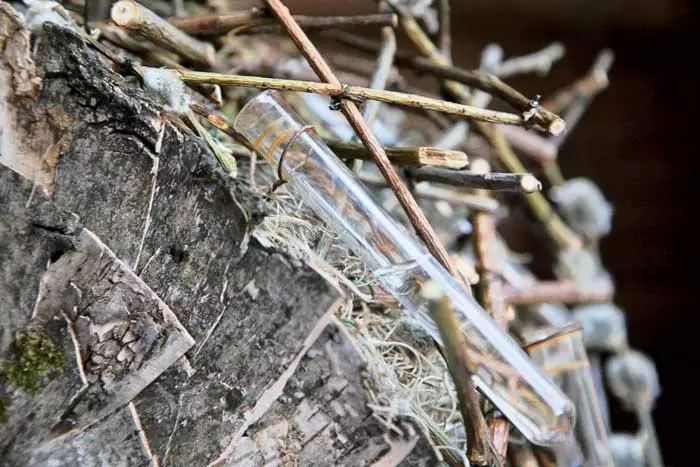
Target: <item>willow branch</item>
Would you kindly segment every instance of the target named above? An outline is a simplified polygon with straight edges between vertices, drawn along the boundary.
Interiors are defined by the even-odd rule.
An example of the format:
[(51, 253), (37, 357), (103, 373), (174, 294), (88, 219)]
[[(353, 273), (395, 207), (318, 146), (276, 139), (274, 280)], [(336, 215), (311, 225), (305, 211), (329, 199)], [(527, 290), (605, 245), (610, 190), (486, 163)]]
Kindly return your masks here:
[(451, 54), (452, 50), (451, 27), (451, 10), (449, 0), (437, 0), (437, 7), (439, 19), (439, 34), (437, 38), (437, 45), (439, 49), (449, 62), (452, 63), (452, 56)]
[(555, 62), (564, 56), (565, 50), (562, 44), (558, 43), (554, 43), (541, 50), (533, 53), (504, 60), (500, 65), (496, 73), (499, 77), (504, 78), (519, 74), (523, 74), (535, 72), (541, 75), (547, 74)]
[[(382, 38), (379, 54), (377, 58), (376, 67), (369, 82), (369, 88), (376, 89), (385, 89), (393, 67), (393, 63), (397, 48), (396, 38), (392, 27), (383, 27), (381, 32)], [(378, 101), (369, 101), (366, 105), (363, 111), (363, 117), (366, 122), (371, 125), (375, 120), (379, 107)], [(381, 2), (379, 8), (388, 8), (385, 3)]]
[[(452, 189), (430, 185), (422, 184), (415, 185), (415, 196), (422, 199), (428, 199), (438, 201), (444, 201), (455, 206), (465, 207), (473, 211), (481, 211), (491, 213), (497, 212), (500, 206), (499, 202), (492, 198), (484, 196), (466, 193)], [(389, 188), (385, 180), (380, 177), (361, 174), (358, 178), (367, 186), (378, 188)]]
[[(574, 128), (593, 99), (596, 94), (607, 86), (608, 80), (608, 72), (612, 65), (614, 58), (612, 51), (605, 49), (599, 53), (589, 74), (590, 79), (583, 83), (579, 82), (580, 88), (579, 87), (580, 94), (571, 93), (567, 95), (566, 91), (560, 99), (560, 102), (573, 98), (573, 102), (570, 104), (565, 116), (567, 124), (570, 129)], [(551, 142), (558, 147), (561, 146), (570, 132), (570, 131), (553, 137)], [(559, 105), (553, 101), (548, 105)]]
[(306, 92), (338, 97), (346, 97), (341, 101), (349, 103), (349, 99), (359, 101), (369, 99), (396, 105), (440, 112), (460, 116), (471, 120), (511, 125), (525, 125), (524, 119), (519, 115), (480, 108), (417, 95), (356, 86), (344, 85), (339, 82), (335, 83), (322, 83), (306, 81), (203, 72), (195, 71), (173, 70), (185, 83), (207, 83), (228, 86), (253, 87), (263, 89), (272, 89), (297, 92)]
[(592, 289), (580, 286), (570, 279), (553, 281), (540, 281), (524, 288), (517, 289), (512, 287), (506, 287), (504, 290), (506, 301), (510, 304), (515, 306), (532, 305), (546, 303), (560, 303), (570, 305), (576, 305), (608, 302), (612, 300), (615, 292), (610, 288), (604, 288)]
[[(385, 147), (385, 152), (393, 164), (411, 166), (429, 166), (440, 167), (450, 169), (462, 169), (468, 165), (468, 160), (467, 156), (464, 152), (431, 147), (418, 147), (396, 148)], [(338, 157), (345, 159), (355, 159), (372, 161), (372, 157), (365, 147), (359, 144), (347, 142), (327, 141), (328, 145)]]
[(493, 449), (491, 445), (486, 424), (480, 410), (478, 401), (471, 374), (475, 371), (475, 365), (470, 359), (467, 345), (460, 330), (460, 324), (450, 306), (450, 302), (441, 285), (436, 282), (428, 282), (422, 288), (422, 295), (428, 301), (430, 315), (437, 326), (443, 343), (447, 366), (456, 387), (460, 410), (465, 428), (467, 441), (469, 445), (470, 461), (475, 463), (486, 465), (489, 461), (486, 453)]
[[(496, 255), (497, 250), (496, 239), (496, 222), (492, 214), (481, 211), (471, 212), (470, 218), (473, 228), (473, 241), (475, 257), (475, 265), (479, 278), (477, 289), (477, 298), (482, 305), (502, 328), (507, 330), (509, 321), (506, 304), (502, 292), (503, 282), (497, 277), (496, 273), (500, 268), (500, 259)], [(500, 456), (505, 457), (507, 452), (510, 423), (501, 416), (490, 416), (487, 421), (495, 449)], [(484, 159), (478, 159), (471, 164), (474, 170), (484, 175), (490, 174), (490, 165)], [(477, 190), (476, 194), (486, 197), (491, 196), (487, 190)]]
[(432, 167), (424, 167), (426, 168), (414, 169), (410, 171), (411, 176), (418, 181), (429, 181), (454, 186), (495, 191), (504, 191), (513, 192), (530, 193), (541, 190), (542, 184), (532, 175), (528, 173), (521, 173), (517, 174), (509, 173), (482, 173), (466, 171), (454, 170)]
[[(181, 18), (177, 17), (171, 17), (166, 20), (186, 33), (197, 35), (222, 35), (234, 30), (237, 34), (254, 32), (255, 33), (279, 31), (280, 27), (274, 18), (265, 17), (265, 11), (258, 8), (227, 14), (211, 14)], [(299, 26), (307, 30), (318, 30), (348, 26), (387, 26), (394, 27), (398, 24), (396, 15), (388, 13), (342, 16), (311, 16), (293, 15)]]
[(558, 148), (545, 138), (524, 128), (519, 128), (508, 126), (501, 126), (499, 129), (512, 147), (542, 164), (546, 164), (557, 160)]
[(146, 37), (158, 45), (191, 61), (211, 67), (215, 64), (215, 51), (212, 45), (193, 38), (169, 23), (153, 12), (131, 0), (120, 0), (112, 6), (111, 19), (117, 25), (136, 32)]

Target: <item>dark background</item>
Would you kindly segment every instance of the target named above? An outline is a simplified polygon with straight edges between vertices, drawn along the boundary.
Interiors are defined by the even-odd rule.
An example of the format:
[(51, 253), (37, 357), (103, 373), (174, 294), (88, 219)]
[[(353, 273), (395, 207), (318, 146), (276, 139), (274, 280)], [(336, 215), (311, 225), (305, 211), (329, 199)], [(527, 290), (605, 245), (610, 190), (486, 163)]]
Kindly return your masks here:
[[(698, 389), (698, 348), (700, 336), (697, 330), (698, 252), (695, 227), (697, 172), (698, 104), (696, 65), (699, 56), (694, 29), (698, 26), (697, 5), (686, 1), (620, 0), (592, 1), (530, 0), (472, 1), (452, 1), (453, 58), (456, 64), (469, 68), (477, 67), (482, 48), (491, 41), (501, 44), (507, 56), (525, 54), (556, 40), (566, 45), (567, 53), (547, 78), (529, 77), (509, 81), (528, 95), (550, 93), (587, 72), (600, 48), (611, 47), (616, 55), (609, 86), (595, 101), (563, 147), (559, 158), (566, 177), (583, 176), (594, 179), (615, 208), (613, 233), (602, 241), (603, 260), (616, 279), (618, 304), (627, 312), (630, 345), (649, 354), (657, 364), (663, 391), (654, 414), (666, 463), (670, 466), (697, 465), (695, 426)], [(370, 0), (349, 2), (296, 0), (287, 2), (293, 13), (326, 14), (373, 12), (376, 5)], [(631, 431), (636, 429), (634, 417), (613, 405), (613, 431)], [(411, 50), (406, 41), (401, 41), (402, 48)]]

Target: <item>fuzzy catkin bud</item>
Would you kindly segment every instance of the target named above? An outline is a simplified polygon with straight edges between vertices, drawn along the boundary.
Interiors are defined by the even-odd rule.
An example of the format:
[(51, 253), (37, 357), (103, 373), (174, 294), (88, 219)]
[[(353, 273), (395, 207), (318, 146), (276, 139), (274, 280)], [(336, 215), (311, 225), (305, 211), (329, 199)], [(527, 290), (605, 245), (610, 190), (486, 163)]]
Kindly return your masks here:
[(613, 356), (606, 362), (605, 373), (611, 390), (627, 407), (645, 410), (651, 410), (657, 397), (660, 393), (660, 386), (656, 367), (649, 357), (638, 351), (630, 350), (621, 354)]
[(580, 322), (583, 328), (583, 337), (586, 348), (598, 351), (617, 351), (627, 346), (627, 332), (624, 311), (612, 304), (606, 303), (576, 307), (573, 311), (574, 319)]
[(164, 101), (164, 104), (174, 111), (182, 113), (187, 110), (190, 100), (189, 96), (185, 93), (185, 86), (181, 79), (171, 70), (166, 69), (146, 68), (143, 73), (143, 77), (144, 85), (154, 94)]
[(611, 204), (606, 200), (597, 185), (587, 178), (574, 178), (569, 180), (563, 185), (555, 187), (550, 190), (550, 197), (557, 203), (562, 214), (572, 228), (590, 239), (595, 239), (607, 235), (611, 229), (613, 209)]
[(617, 433), (609, 435), (609, 447), (616, 467), (640, 467), (645, 465), (644, 446), (646, 436), (638, 436), (629, 434)]

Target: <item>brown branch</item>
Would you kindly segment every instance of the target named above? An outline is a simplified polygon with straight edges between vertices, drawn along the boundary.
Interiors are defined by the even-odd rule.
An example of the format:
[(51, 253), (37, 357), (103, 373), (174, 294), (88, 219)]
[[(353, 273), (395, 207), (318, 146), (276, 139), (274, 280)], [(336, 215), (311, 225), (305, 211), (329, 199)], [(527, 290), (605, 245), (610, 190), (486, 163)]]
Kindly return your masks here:
[(212, 45), (193, 38), (189, 36), (146, 8), (131, 0), (121, 0), (113, 5), (111, 12), (111, 19), (115, 24), (143, 35), (158, 45), (191, 61), (211, 67), (215, 64), (215, 51)]
[(546, 139), (524, 128), (520, 128), (509, 126), (501, 126), (499, 129), (505, 137), (512, 147), (542, 164), (545, 164), (556, 161), (558, 153), (558, 148)]
[[(533, 123), (540, 126), (551, 134), (556, 135), (562, 132), (565, 127), (564, 120), (542, 106), (539, 106), (532, 100), (502, 81), (495, 75), (478, 71), (471, 71), (441, 63), (447, 63), (443, 61), (434, 62), (435, 57), (428, 59), (404, 53), (398, 53), (395, 58), (395, 63), (400, 66), (407, 67), (419, 72), (429, 74), (437, 78), (471, 86), (492, 94), (502, 99), (516, 110), (529, 115), (528, 119)], [(376, 42), (354, 35), (345, 33), (337, 33), (330, 36), (335, 39), (365, 52), (376, 53), (380, 47)], [(429, 46), (422, 50), (433, 50)]]
[(184, 82), (218, 84), (224, 86), (254, 87), (264, 89), (273, 89), (286, 91), (315, 93), (334, 97), (339, 96), (345, 97), (342, 101), (369, 99), (387, 103), (426, 110), (433, 110), (467, 118), (477, 121), (513, 125), (525, 125), (524, 119), (519, 115), (480, 108), (441, 100), (418, 95), (341, 84), (339, 81), (330, 83), (238, 75), (184, 70), (173, 70)]
[(530, 193), (541, 190), (542, 185), (534, 176), (528, 173), (521, 174), (503, 173), (482, 173), (466, 171), (450, 170), (440, 168), (426, 167), (427, 168), (414, 169), (410, 171), (411, 176), (418, 181), (428, 181), (455, 186), (496, 191), (504, 191)]
[[(422, 238), (430, 252), (436, 257), (451, 274), (458, 277), (458, 271), (451, 261), (447, 252), (415, 200), (396, 172), (379, 142), (363, 120), (360, 112), (355, 103), (347, 99), (341, 99), (340, 106), (341, 110), (356, 133), (373, 156), (374, 161), (392, 188), (419, 236)], [(279, 0), (264, 0), (267, 5), (321, 79), (335, 86), (342, 87), (340, 82), (321, 55), (294, 19), (285, 5)]]
[[(473, 241), (475, 256), (475, 267), (480, 279), (477, 288), (477, 299), (503, 329), (507, 330), (509, 321), (506, 304), (503, 300), (503, 283), (495, 274), (500, 268), (500, 259), (496, 255), (496, 223), (494, 217), (490, 213), (475, 211), (470, 216), (470, 220), (473, 226)], [(500, 456), (505, 457), (507, 449), (509, 429), (509, 422), (501, 417), (489, 417), (488, 422), (494, 446)], [(479, 158), (471, 165), (474, 170), (485, 175), (489, 174), (490, 168), (489, 163)], [(490, 192), (483, 190), (477, 190), (476, 194), (486, 197), (490, 196)]]
[[(581, 93), (574, 96), (566, 96), (562, 97), (561, 101), (565, 101), (570, 97), (574, 98), (566, 112), (565, 119), (570, 130), (551, 139), (552, 144), (560, 148), (570, 132), (576, 125), (597, 93), (606, 87), (608, 80), (607, 76), (614, 59), (614, 54), (610, 49), (605, 49), (599, 53), (589, 74), (590, 80), (593, 84), (587, 83), (587, 89), (581, 89)], [(549, 105), (558, 105), (552, 101)], [(602, 86), (601, 90), (596, 88)]]
[[(451, 169), (462, 169), (468, 165), (468, 158), (464, 152), (430, 147), (413, 147), (401, 148), (385, 147), (385, 152), (393, 164), (412, 166), (430, 166), (441, 167)], [(341, 158), (348, 159), (372, 160), (372, 156), (363, 145), (347, 142), (327, 141), (328, 146)]]
[[(263, 33), (279, 31), (280, 28), (275, 19), (265, 17), (265, 12), (257, 7), (250, 10), (226, 14), (212, 14), (182, 18), (176, 17), (167, 18), (167, 21), (185, 32), (195, 35), (221, 35), (235, 30), (235, 34), (248, 33)], [(381, 13), (377, 14), (371, 14), (344, 16), (310, 16), (294, 15), (296, 22), (304, 29), (308, 31), (350, 26), (386, 26), (395, 27), (397, 23), (397, 15), (389, 13)]]
[(554, 112), (562, 112), (568, 107), (577, 99), (587, 99), (607, 88), (609, 83), (607, 75), (600, 73), (590, 73), (563, 89), (556, 92), (550, 97), (545, 100), (541, 105)]
[(452, 63), (452, 57), (451, 20), (451, 10), (449, 0), (438, 0), (437, 5), (439, 20), (439, 34), (437, 38), (437, 45), (439, 49), (449, 62)]
[(566, 51), (561, 43), (554, 43), (541, 50), (527, 55), (510, 58), (502, 61), (496, 73), (499, 77), (504, 78), (518, 74), (522, 74), (534, 72), (543, 75), (548, 73), (554, 63), (560, 59)]
[[(471, 210), (493, 213), (497, 212), (500, 206), (497, 200), (489, 197), (467, 193), (446, 188), (420, 184), (415, 187), (415, 196), (422, 199), (429, 199), (439, 201), (445, 201), (452, 205), (465, 207)], [(378, 188), (389, 188), (385, 180), (377, 176), (371, 176), (367, 174), (362, 174), (358, 177), (365, 185)]]
[[(397, 48), (397, 43), (393, 27), (383, 27), (381, 32), (382, 36), (382, 40), (376, 63), (376, 67), (373, 73), (368, 87), (375, 89), (385, 89), (390, 75), (393, 68), (393, 63)], [(370, 126), (374, 121), (379, 108), (379, 103), (375, 101), (368, 102), (363, 111), (363, 118)], [(380, 9), (388, 9), (388, 7), (384, 2), (380, 2)]]
[(532, 305), (546, 303), (560, 303), (569, 305), (582, 304), (601, 303), (611, 301), (614, 296), (614, 291), (610, 288), (593, 289), (580, 286), (570, 279), (552, 281), (541, 281), (527, 287), (518, 289), (508, 286), (504, 288), (505, 298), (508, 303), (515, 306)]
[(443, 342), (444, 354), (450, 374), (455, 384), (468, 445), (468, 455), (471, 462), (480, 465), (491, 465), (488, 453), (493, 449), (489, 438), (487, 426), (481, 413), (471, 374), (474, 372), (475, 366), (469, 357), (468, 348), (464, 339), (459, 322), (450, 306), (450, 300), (444, 293), (441, 285), (435, 282), (428, 282), (422, 288), (422, 295), (429, 303), (430, 316), (436, 324)]

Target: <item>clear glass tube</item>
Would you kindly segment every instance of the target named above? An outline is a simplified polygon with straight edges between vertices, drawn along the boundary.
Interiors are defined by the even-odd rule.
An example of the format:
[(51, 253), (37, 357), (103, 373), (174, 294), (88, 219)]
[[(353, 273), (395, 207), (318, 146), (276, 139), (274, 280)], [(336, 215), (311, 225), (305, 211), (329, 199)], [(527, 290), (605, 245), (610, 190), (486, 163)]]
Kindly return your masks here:
[(430, 334), (440, 343), (439, 332), (428, 316), (426, 304), (421, 296), (421, 285), (431, 279), (441, 283), (460, 319), (472, 360), (475, 364), (474, 380), (477, 386), (532, 443), (547, 446), (564, 441), (573, 427), (574, 407), (562, 391), (546, 377), (514, 340), (491, 319), (466, 290), (429, 254), (425, 248), (384, 210), (350, 171), (286, 103), (276, 91), (265, 91), (249, 102), (240, 112), (234, 124), (235, 130), (272, 164), (320, 218), (345, 241), (362, 260), (375, 271), (375, 276), (386, 290), (397, 298), (410, 314), (422, 323)]
[[(612, 459), (608, 443), (607, 434), (584, 345), (582, 328), (577, 321), (569, 325), (540, 330), (539, 335), (526, 346), (527, 351), (540, 366), (564, 391), (572, 399), (577, 409), (576, 436), (580, 444), (587, 467), (613, 467)], [(571, 465), (568, 460), (557, 464), (569, 467)]]

